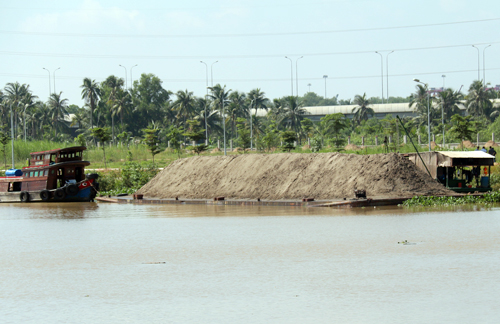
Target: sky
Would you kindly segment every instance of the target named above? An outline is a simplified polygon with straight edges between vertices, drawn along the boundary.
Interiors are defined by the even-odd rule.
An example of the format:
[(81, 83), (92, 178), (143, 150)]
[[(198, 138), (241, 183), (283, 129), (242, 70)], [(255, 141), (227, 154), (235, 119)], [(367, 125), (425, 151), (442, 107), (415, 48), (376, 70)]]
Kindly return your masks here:
[(197, 0), (171, 1), (87, 0), (43, 1), (27, 0), (15, 2), (2, 0), (0, 4), (0, 87), (12, 82), (29, 84), (34, 94), (45, 102), (53, 88), (72, 104), (83, 106), (80, 87), (85, 77), (101, 82), (110, 75), (127, 78), (128, 87), (144, 73), (152, 73), (162, 80), (164, 88), (173, 92), (188, 90), (200, 97), (206, 95), (206, 86), (219, 83), (232, 90), (246, 92), (259, 87), (270, 99), (291, 95), (303, 95), (309, 90), (323, 96), (348, 99), (365, 92), (368, 97), (407, 96), (415, 91), (415, 78), (436, 88), (444, 87), (466, 90), (473, 80), (482, 79), (494, 86), (500, 83), (500, 38), (497, 33), (500, 26), (500, 2), (493, 0), (474, 1), (462, 0), (312, 0), (308, 1), (290, 0)]

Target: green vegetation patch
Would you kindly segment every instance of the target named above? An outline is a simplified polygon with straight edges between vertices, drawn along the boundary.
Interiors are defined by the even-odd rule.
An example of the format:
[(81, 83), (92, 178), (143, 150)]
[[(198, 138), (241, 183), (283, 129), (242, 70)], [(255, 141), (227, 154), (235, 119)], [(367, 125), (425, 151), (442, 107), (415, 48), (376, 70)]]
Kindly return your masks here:
[(500, 202), (500, 192), (496, 191), (494, 192), (487, 193), (482, 196), (475, 196), (469, 195), (457, 197), (447, 197), (425, 196), (416, 196), (412, 198), (405, 201), (402, 205), (406, 207), (425, 206), (450, 206), (468, 204), (491, 204)]

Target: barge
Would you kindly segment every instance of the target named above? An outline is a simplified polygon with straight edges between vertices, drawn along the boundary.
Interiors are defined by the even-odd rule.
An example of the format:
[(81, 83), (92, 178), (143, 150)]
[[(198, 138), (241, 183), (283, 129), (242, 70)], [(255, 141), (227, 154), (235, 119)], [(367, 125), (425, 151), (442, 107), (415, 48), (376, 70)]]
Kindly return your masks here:
[(28, 166), (21, 169), (11, 169), (6, 171), (6, 177), (0, 177), (0, 202), (83, 202), (94, 201), (99, 188), (98, 179), (98, 174), (85, 174), (85, 167), (91, 164), (87, 161), (83, 161), (83, 152), (87, 148), (84, 146), (79, 146), (31, 153), (28, 162)]

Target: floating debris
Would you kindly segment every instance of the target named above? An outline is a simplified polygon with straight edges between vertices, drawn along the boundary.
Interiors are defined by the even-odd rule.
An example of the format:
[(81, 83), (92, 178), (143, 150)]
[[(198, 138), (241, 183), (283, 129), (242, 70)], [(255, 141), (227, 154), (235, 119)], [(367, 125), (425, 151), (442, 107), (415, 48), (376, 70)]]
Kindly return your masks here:
[(416, 245), (416, 243), (409, 242), (406, 240), (405, 240), (401, 242), (398, 242), (398, 244), (409, 245)]
[(145, 264), (166, 264), (166, 262), (145, 262), (147, 263), (142, 263)]

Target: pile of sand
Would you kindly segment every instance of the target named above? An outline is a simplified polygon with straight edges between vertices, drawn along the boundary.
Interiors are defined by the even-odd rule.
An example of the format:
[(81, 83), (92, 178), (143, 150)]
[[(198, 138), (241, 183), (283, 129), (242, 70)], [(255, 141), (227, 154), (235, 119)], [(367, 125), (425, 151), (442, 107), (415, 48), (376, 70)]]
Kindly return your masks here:
[(488, 148), (493, 146), (494, 147), (499, 147), (499, 145), (493, 141), (491, 140), (487, 142), (486, 142), (484, 146)]
[(352, 198), (354, 189), (365, 189), (369, 197), (405, 197), (417, 195), (437, 195), (450, 194), (451, 192), (442, 186), (404, 157), (394, 153), (388, 154), (366, 155), (333, 153), (299, 154), (282, 153), (221, 156), (199, 156), (176, 160), (137, 192), (147, 197), (166, 198), (176, 197), (206, 199), (222, 196), (235, 199), (255, 199), (259, 198), (269, 200), (313, 198), (320, 200), (339, 198)]
[(345, 150), (348, 151), (356, 151), (361, 149), (360, 147), (354, 144), (347, 144), (349, 145), (345, 146)]
[(302, 147), (302, 150), (310, 150), (311, 149), (310, 145), (306, 144)]
[(462, 142), (464, 148), (476, 148), (476, 144), (475, 146), (471, 141), (467, 140)]

